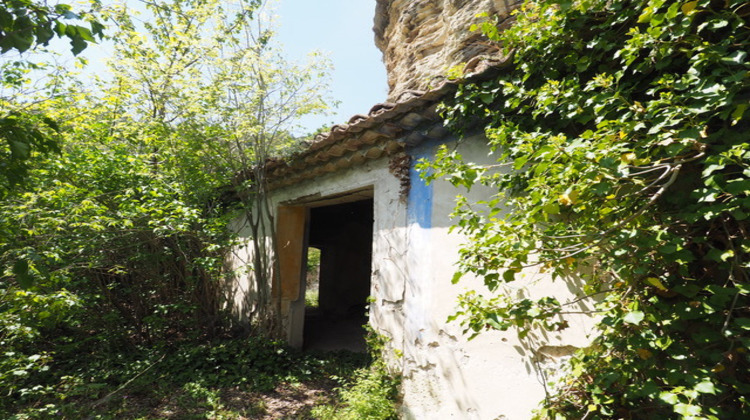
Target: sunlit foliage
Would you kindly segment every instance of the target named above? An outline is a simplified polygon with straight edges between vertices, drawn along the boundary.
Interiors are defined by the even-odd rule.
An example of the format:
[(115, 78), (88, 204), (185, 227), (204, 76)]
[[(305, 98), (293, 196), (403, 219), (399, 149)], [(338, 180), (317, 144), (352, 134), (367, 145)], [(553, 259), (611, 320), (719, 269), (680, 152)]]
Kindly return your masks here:
[(457, 318), (472, 335), (490, 329), (518, 328), (522, 338), (532, 328), (563, 329), (568, 326), (557, 317), (571, 307), (554, 296), (521, 300), (504, 292), (504, 285), (515, 282), (527, 268), (544, 270), (559, 278), (576, 271), (585, 275), (583, 294), (595, 299), (599, 335), (590, 347), (580, 350), (569, 364), (567, 374), (556, 383), (538, 415), (542, 418), (743, 418), (748, 416), (750, 325), (750, 257), (750, 148), (748, 103), (750, 99), (750, 3), (734, 0), (669, 2), (662, 0), (600, 1), (529, 1), (516, 12), (517, 24), (499, 34), (491, 19), (476, 26), (513, 56), (513, 65), (493, 80), (463, 85), (442, 110), (448, 124), (461, 133), (481, 122), (496, 158), (508, 170), (497, 172), (462, 161), (457, 153), (444, 147), (433, 166), (436, 176), (467, 187), (480, 183), (497, 189), (497, 195), (478, 206), (459, 196), (457, 230), (467, 235), (456, 280), (466, 273), (482, 277), (487, 288), (463, 295)]

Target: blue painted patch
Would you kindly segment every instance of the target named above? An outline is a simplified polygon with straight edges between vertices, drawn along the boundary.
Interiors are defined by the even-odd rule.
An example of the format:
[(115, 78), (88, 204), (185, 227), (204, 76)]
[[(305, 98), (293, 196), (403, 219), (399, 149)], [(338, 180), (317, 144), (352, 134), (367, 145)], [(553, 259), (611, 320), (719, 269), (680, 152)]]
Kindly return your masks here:
[(421, 228), (428, 228), (432, 227), (433, 186), (429, 184), (420, 176), (420, 172), (416, 170), (415, 165), (421, 159), (434, 159), (436, 148), (443, 142), (435, 141), (423, 143), (408, 151), (412, 158), (410, 169), (410, 187), (407, 205), (407, 219), (409, 224), (417, 223)]

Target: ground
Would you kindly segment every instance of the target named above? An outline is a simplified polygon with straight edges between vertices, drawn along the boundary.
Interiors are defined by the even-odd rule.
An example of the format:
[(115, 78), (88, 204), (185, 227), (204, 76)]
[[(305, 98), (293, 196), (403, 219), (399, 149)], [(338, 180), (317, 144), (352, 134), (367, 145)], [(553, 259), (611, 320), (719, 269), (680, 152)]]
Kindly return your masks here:
[(310, 382), (296, 383), (283, 382), (277, 385), (271, 392), (252, 392), (237, 387), (214, 390), (199, 389), (200, 387), (184, 387), (168, 395), (156, 396), (151, 393), (127, 395), (113, 399), (102, 409), (108, 414), (91, 414), (90, 419), (106, 418), (129, 419), (223, 419), (250, 420), (311, 419), (310, 412), (316, 405), (332, 403), (337, 383), (331, 379), (323, 380), (318, 379)]

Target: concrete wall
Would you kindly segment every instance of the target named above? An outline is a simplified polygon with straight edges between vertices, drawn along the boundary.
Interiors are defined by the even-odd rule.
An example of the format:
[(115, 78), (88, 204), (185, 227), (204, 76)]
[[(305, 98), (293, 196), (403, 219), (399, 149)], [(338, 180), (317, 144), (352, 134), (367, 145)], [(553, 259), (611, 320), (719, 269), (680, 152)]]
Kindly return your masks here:
[[(528, 419), (531, 412), (544, 397), (544, 375), (554, 372), (562, 358), (578, 347), (588, 345), (593, 320), (582, 316), (566, 318), (572, 327), (558, 333), (534, 334), (521, 341), (515, 331), (485, 333), (468, 342), (459, 323), (447, 323), (447, 318), (456, 310), (456, 296), (469, 289), (486, 290), (480, 281), (469, 279), (452, 286), (451, 281), (463, 237), (448, 231), (453, 222), (450, 217), (456, 193), (463, 193), (444, 181), (426, 185), (412, 168), (409, 197), (400, 197), (400, 181), (389, 172), (387, 157), (339, 173), (335, 173), (275, 192), (273, 200), (276, 205), (298, 201), (302, 196), (308, 202), (373, 185), (374, 226), (373, 232), (370, 324), (389, 339), (387, 356), (391, 369), (403, 376), (403, 417), (411, 419)], [(546, 275), (528, 269), (521, 281), (508, 287), (511, 293), (533, 296), (552, 294), (562, 301), (576, 299), (576, 280), (552, 282)], [(487, 165), (495, 163), (480, 136), (461, 143), (458, 148), (468, 160)], [(437, 144), (424, 144), (410, 151), (415, 158), (432, 156)], [(467, 195), (470, 200), (486, 199), (492, 192), (477, 186)], [(238, 296), (233, 302), (245, 302), (244, 297)], [(291, 321), (293, 314), (287, 313), (287, 327)], [(243, 293), (249, 288), (241, 286), (236, 292)], [(248, 283), (241, 279), (238, 284)]]
[(233, 268), (234, 274), (234, 279), (227, 283), (226, 292), (226, 299), (231, 307), (233, 314), (241, 326), (248, 322), (248, 314), (252, 311), (255, 306), (257, 291), (254, 280), (254, 274), (252, 271), (252, 245), (246, 238), (252, 237), (245, 215), (239, 212), (230, 225), (230, 229), (244, 239), (243, 244), (234, 248), (227, 262)]

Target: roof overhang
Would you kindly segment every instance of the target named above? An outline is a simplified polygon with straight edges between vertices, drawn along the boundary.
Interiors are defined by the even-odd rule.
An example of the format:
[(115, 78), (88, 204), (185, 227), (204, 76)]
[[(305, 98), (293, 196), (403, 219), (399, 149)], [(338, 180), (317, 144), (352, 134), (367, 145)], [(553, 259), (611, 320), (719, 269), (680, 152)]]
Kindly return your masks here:
[(456, 91), (458, 84), (488, 79), (496, 74), (511, 61), (508, 57), (489, 59), (485, 57), (478, 58), (467, 63), (468, 75), (460, 80), (445, 81), (437, 88), (427, 91), (408, 91), (399, 96), (395, 103), (382, 103), (373, 107), (367, 115), (358, 114), (352, 117), (347, 124), (335, 125), (329, 132), (318, 135), (306, 149), (288, 158), (269, 161), (266, 165), (266, 172), (269, 190), (281, 188), (351, 167), (386, 156), (402, 154), (406, 148), (415, 146), (426, 140), (445, 138), (450, 132), (443, 126), (442, 120), (437, 110), (439, 104), (450, 94)]

